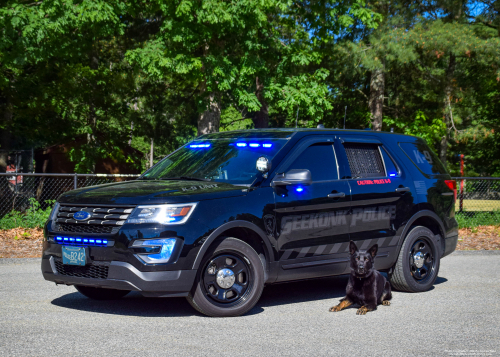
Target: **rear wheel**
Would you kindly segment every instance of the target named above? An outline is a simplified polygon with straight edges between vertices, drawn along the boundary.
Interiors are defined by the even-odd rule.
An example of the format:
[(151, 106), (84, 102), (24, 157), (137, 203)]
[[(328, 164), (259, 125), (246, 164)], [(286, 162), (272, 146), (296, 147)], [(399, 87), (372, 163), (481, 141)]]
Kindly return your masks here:
[(80, 286), (76, 285), (75, 287), (80, 293), (89, 298), (96, 300), (113, 300), (121, 298), (128, 294), (131, 291), (124, 290), (120, 290), (100, 288), (84, 286)]
[(421, 226), (417, 226), (410, 231), (404, 241), (397, 261), (390, 279), (392, 286), (397, 290), (411, 292), (421, 292), (429, 290), (433, 285), (438, 275), (440, 263), (440, 257), (438, 244), (432, 232), (428, 228)]
[(249, 244), (234, 238), (226, 238), (215, 246), (207, 255), (204, 261), (200, 266), (195, 284), (187, 299), (194, 308), (203, 314), (214, 317), (225, 317), (242, 315), (251, 309), (258, 301), (262, 293), (264, 285), (264, 267), (256, 251)]

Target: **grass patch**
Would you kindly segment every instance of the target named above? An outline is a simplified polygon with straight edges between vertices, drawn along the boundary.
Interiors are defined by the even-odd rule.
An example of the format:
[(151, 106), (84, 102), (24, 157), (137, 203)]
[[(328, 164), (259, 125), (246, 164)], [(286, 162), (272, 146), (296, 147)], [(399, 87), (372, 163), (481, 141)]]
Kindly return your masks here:
[[(20, 212), (14, 210), (9, 213), (0, 219), (0, 230), (5, 230), (17, 228), (39, 228), (43, 227), (45, 223), (48, 219), (53, 206), (55, 202), (54, 200), (46, 201), (48, 205), (47, 209), (42, 209), (39, 202), (35, 198), (30, 198), (30, 205), (28, 209), (24, 213)], [(15, 236), (15, 239), (24, 238), (26, 237)]]
[(488, 212), (478, 211), (472, 211), (474, 212), (464, 210), (463, 212), (456, 212), (455, 216), (460, 228), (474, 228), (480, 226), (496, 226), (500, 225), (500, 211), (498, 210)]

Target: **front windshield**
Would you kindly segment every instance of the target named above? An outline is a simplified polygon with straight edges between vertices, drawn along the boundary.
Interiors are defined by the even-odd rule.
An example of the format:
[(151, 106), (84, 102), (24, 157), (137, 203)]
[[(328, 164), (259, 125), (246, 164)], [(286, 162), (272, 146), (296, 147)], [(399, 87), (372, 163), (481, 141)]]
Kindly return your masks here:
[(182, 179), (196, 179), (245, 185), (251, 184), (259, 173), (256, 167), (256, 162), (259, 157), (263, 156), (271, 160), (285, 143), (285, 139), (260, 139), (256, 140), (246, 139), (211, 139), (213, 140), (194, 141), (183, 147), (157, 164), (144, 174), (142, 179), (155, 180)]

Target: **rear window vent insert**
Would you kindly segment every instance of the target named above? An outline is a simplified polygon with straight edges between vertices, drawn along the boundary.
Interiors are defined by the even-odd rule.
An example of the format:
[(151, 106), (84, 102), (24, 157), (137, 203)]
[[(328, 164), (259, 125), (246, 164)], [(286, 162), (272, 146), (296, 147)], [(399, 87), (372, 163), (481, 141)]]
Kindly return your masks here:
[(378, 145), (374, 144), (350, 143), (344, 143), (344, 147), (347, 155), (352, 178), (382, 177), (386, 176), (384, 165), (380, 153)]

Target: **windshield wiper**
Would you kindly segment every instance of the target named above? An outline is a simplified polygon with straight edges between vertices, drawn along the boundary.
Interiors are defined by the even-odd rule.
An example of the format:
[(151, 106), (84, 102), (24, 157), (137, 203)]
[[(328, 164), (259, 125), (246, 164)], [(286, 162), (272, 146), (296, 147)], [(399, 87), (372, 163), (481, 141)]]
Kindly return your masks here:
[(174, 177), (160, 178), (160, 180), (182, 180), (199, 181), (211, 181), (211, 179), (200, 178), (185, 176), (181, 176), (177, 177)]

